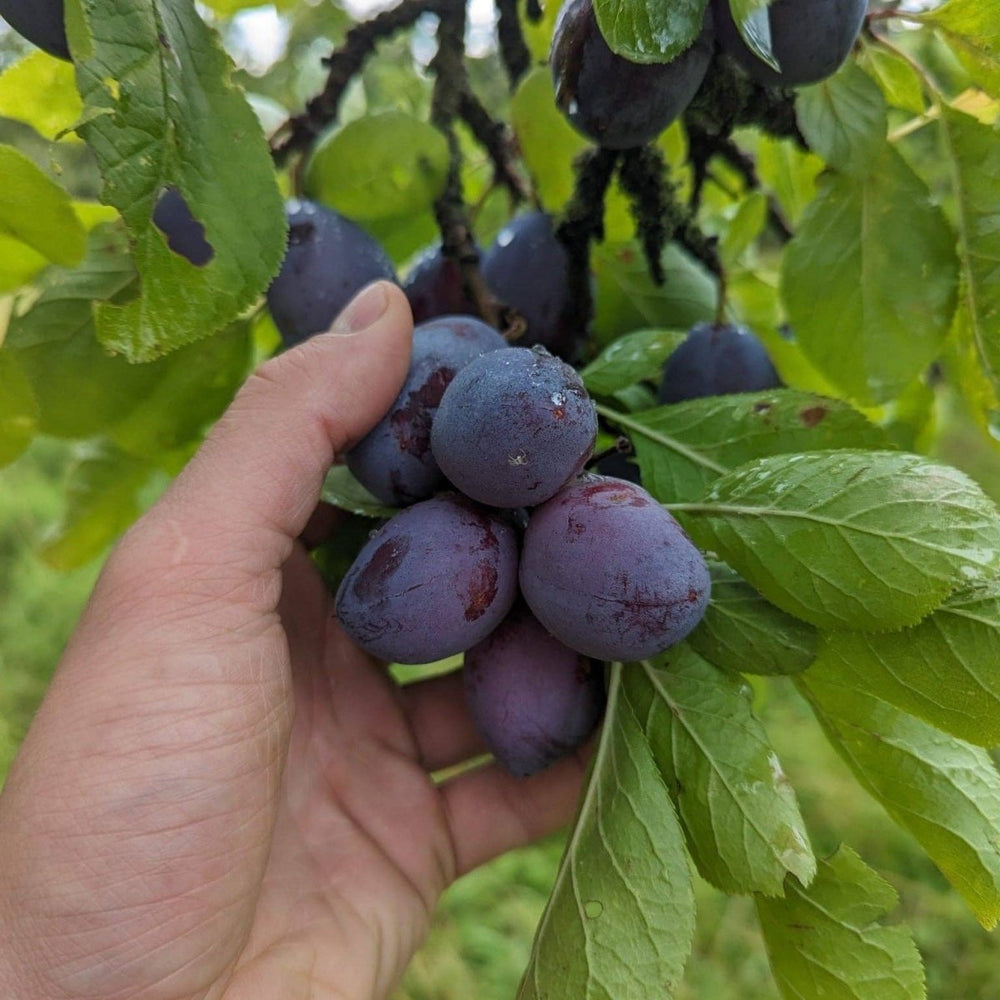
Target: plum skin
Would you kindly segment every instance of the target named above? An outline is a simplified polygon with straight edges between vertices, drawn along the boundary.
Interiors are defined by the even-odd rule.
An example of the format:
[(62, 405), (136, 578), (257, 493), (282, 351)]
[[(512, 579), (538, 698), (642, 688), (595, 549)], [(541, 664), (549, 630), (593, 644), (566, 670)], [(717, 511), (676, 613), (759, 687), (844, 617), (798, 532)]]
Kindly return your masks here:
[(0, 15), (18, 34), (52, 55), (65, 60), (70, 60), (71, 56), (66, 35), (63, 0), (0, 0)]
[(435, 414), (445, 391), (457, 373), (474, 359), (487, 352), (505, 348), (507, 343), (496, 330), (474, 317), (448, 316), (419, 325), (414, 331), (410, 368), (404, 385), (385, 417), (346, 455), (346, 464), (358, 480), (378, 499), (391, 506), (403, 506), (429, 497), (445, 480), (431, 452), (431, 431)]
[(206, 240), (204, 227), (192, 214), (185, 198), (176, 187), (170, 186), (162, 191), (154, 208), (152, 220), (167, 239), (168, 245), (173, 252), (183, 257), (196, 266), (206, 266), (214, 256), (214, 248)]
[(519, 602), (496, 631), (466, 652), (464, 660), (464, 682), (467, 702), (477, 729), (498, 762), (510, 773), (521, 778), (536, 773), (583, 744), (599, 721), (605, 704), (603, 665), (570, 649), (549, 634), (524, 605)]
[(614, 53), (600, 32), (592, 0), (566, 0), (559, 13), (554, 30), (550, 59), (558, 106), (578, 131), (607, 149), (630, 149), (650, 142), (684, 111), (701, 85), (711, 60), (714, 37), (711, 13), (706, 16), (703, 30), (690, 47), (667, 63), (634, 63)]
[(516, 346), (527, 347), (540, 345), (566, 360), (574, 361), (587, 332), (576, 327), (569, 319), (572, 312), (569, 279), (569, 256), (555, 234), (551, 217), (543, 212), (528, 212), (516, 217), (503, 228), (483, 256), (480, 269), (484, 281), (498, 299), (516, 310), (526, 322), (526, 329)]
[(476, 305), (464, 290), (461, 269), (457, 261), (445, 255), (440, 244), (425, 250), (415, 262), (402, 286), (410, 305), (414, 321), (419, 324), (435, 318), (451, 315), (475, 315), (477, 311)]
[(531, 507), (542, 503), (582, 470), (592, 452), (597, 432), (596, 410), (575, 370), (539, 347), (530, 349), (515, 347), (483, 355), (465, 367), (454, 379), (443, 396), (432, 427), (431, 444), (436, 461), (450, 482), (464, 494), (491, 506), (505, 508)]
[(783, 384), (762, 342), (748, 328), (738, 325), (718, 325), (703, 323), (693, 327), (686, 338), (665, 361), (657, 399), (662, 403), (675, 403), (703, 397), (780, 388)]
[(365, 544), (341, 582), (335, 600), (337, 616), (343, 629), (361, 648), (381, 660), (404, 663), (428, 663), (464, 651), (486, 637), (502, 621), (514, 603), (517, 592), (518, 543), (516, 529), (501, 516), (455, 494), (444, 494), (404, 509), (379, 529)]
[(859, 34), (868, 6), (868, 0), (776, 0), (768, 9), (772, 49), (782, 72), (777, 72), (757, 57), (744, 42), (733, 19), (728, 0), (712, 0), (718, 43), (743, 69), (753, 80), (766, 86), (791, 87), (815, 83), (828, 78), (843, 64)]
[(710, 577), (704, 558), (674, 518), (641, 487), (623, 480), (587, 475), (572, 483), (531, 513), (524, 539), (519, 575), (521, 591), (534, 616), (557, 638), (577, 651), (601, 660), (632, 661), (654, 656), (684, 638), (702, 619), (710, 594)]
[(292, 346), (315, 334), (324, 332), (357, 292), (369, 283), (383, 279), (396, 281), (395, 270), (391, 260), (379, 243), (359, 226), (338, 213), (317, 203), (293, 198), (287, 203), (286, 210), (289, 226), (288, 248), (280, 270), (268, 289), (267, 300), (271, 314), (286, 346)]

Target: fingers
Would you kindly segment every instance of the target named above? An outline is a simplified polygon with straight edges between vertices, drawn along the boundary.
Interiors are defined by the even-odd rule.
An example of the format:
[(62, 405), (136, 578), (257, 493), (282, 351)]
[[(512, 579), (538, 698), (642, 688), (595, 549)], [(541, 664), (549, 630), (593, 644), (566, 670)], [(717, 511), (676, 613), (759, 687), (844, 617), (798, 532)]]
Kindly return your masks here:
[(464, 774), (442, 785), (441, 792), (448, 818), (456, 855), (457, 877), (510, 850), (529, 844), (565, 826), (574, 817), (592, 748), (589, 744), (534, 776), (524, 779), (512, 777), (496, 763)]
[(163, 527), (177, 561), (189, 556), (218, 575), (219, 567), (236, 565), (260, 573), (277, 569), (288, 555), (292, 540), (304, 530), (319, 500), (322, 481), (334, 458), (366, 434), (388, 409), (404, 381), (409, 362), (412, 319), (404, 294), (389, 282), (379, 282), (365, 288), (345, 310), (329, 333), (316, 336), (266, 363), (252, 376), (146, 523)]
[(459, 670), (401, 687), (400, 695), (419, 753), (421, 763), (429, 772), (452, 766), (488, 751), (474, 724), (466, 702), (463, 671)]

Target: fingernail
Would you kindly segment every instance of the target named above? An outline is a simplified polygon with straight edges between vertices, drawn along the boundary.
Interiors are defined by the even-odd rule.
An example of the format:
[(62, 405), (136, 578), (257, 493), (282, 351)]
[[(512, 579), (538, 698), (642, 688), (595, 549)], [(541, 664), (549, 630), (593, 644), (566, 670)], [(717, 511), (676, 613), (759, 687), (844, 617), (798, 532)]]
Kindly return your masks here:
[(345, 308), (333, 324), (332, 332), (344, 334), (358, 333), (370, 327), (385, 313), (388, 305), (388, 299), (383, 282), (376, 282), (367, 286), (358, 293)]

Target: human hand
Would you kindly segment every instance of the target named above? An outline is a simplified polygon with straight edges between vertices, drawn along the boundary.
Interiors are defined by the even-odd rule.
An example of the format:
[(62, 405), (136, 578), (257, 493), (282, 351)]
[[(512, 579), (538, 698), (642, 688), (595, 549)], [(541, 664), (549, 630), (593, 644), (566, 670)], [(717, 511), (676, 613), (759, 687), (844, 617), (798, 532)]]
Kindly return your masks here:
[(484, 750), (464, 706), (460, 673), (401, 688), (339, 630), (332, 603), (301, 542), (330, 528), (334, 514), (318, 504), (323, 478), (332, 461), (366, 433), (388, 408), (405, 379), (412, 325), (406, 300), (395, 286), (381, 282), (360, 293), (333, 329), (266, 363), (250, 380), (166, 495), (130, 530), (112, 553), (0, 796), (0, 995), (19, 1000), (182, 1000), (318, 1000), (386, 997), (426, 934), (438, 896), (455, 878), (496, 855), (560, 827), (573, 811), (584, 769), (577, 755), (532, 778), (516, 781), (491, 764), (435, 785), (431, 772), (466, 760)]

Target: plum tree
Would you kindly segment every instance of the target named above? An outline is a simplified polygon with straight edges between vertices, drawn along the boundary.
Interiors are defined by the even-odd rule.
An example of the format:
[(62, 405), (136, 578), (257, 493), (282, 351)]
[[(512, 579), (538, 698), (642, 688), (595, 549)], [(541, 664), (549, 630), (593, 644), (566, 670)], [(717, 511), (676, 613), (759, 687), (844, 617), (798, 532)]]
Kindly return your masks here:
[(832, 75), (846, 59), (859, 33), (868, 5), (867, 0), (776, 0), (767, 8), (772, 51), (782, 69), (778, 73), (755, 55), (744, 42), (732, 16), (729, 0), (713, 0), (717, 37), (722, 48), (733, 57), (752, 79), (765, 85), (789, 87), (818, 82)]
[(286, 345), (291, 346), (327, 329), (335, 318), (357, 292), (368, 283), (381, 279), (396, 280), (395, 270), (391, 260), (379, 243), (359, 226), (336, 212), (317, 203), (293, 198), (286, 204), (289, 228), (288, 249), (279, 273), (268, 289), (267, 298), (269, 309)]
[(521, 601), (498, 628), (464, 655), (464, 681), (467, 700), (475, 725), (498, 762), (517, 777), (530, 776), (581, 745), (592, 732), (602, 713), (605, 699), (603, 665), (567, 647), (547, 632)]
[(505, 518), (458, 495), (445, 494), (406, 508), (386, 523), (366, 543), (344, 577), (336, 595), (336, 613), (344, 629), (364, 650), (388, 662), (428, 663), (468, 649), (487, 636), (507, 615), (517, 595), (518, 533)]
[(571, 367), (541, 348), (517, 348), (488, 353), (465, 366), (444, 393), (430, 434), (435, 459), (452, 484), (468, 496), (495, 507), (516, 508), (541, 504), (581, 471), (592, 452), (597, 430), (596, 411), (579, 376)]
[(347, 455), (347, 465), (358, 480), (377, 498), (390, 505), (401, 506), (429, 497), (444, 479), (431, 451), (431, 431), (433, 419), (443, 394), (458, 371), (482, 354), (506, 347), (506, 342), (496, 330), (474, 317), (452, 316), (437, 319), (415, 327), (409, 375), (399, 395), (379, 424)]
[(642, 488), (624, 480), (588, 475), (567, 486), (531, 514), (524, 539), (520, 570), (521, 591), (535, 617), (558, 639), (582, 653), (603, 660), (636, 660), (655, 655), (684, 638), (699, 622), (709, 601), (710, 581), (706, 561), (674, 518)]
[(782, 383), (761, 341), (748, 328), (738, 325), (719, 325), (704, 323), (693, 326), (687, 337), (666, 360), (657, 399), (663, 403), (674, 403), (707, 396), (757, 391), (780, 387)]
[(65, 28), (63, 0), (0, 0), (0, 15), (13, 29), (35, 45), (55, 56), (67, 60), (71, 59)]
[(638, 64), (616, 55), (610, 48), (599, 30), (592, 0), (569, 0), (561, 8), (554, 31), (550, 60), (558, 105), (571, 123), (586, 136), (605, 148), (626, 149), (642, 145), (652, 140), (686, 108), (702, 83), (712, 55), (714, 34), (710, 14), (706, 19), (704, 29), (692, 45), (669, 63)]
[(444, 255), (441, 244), (426, 249), (414, 264), (403, 284), (403, 289), (409, 302), (415, 323), (419, 323), (442, 316), (461, 314), (476, 314), (476, 306), (464, 289), (460, 267), (456, 261)]
[(528, 212), (515, 218), (503, 228), (483, 256), (481, 272), (488, 286), (502, 301), (516, 309), (526, 321), (526, 331), (517, 344), (524, 347), (539, 345), (568, 360), (574, 359), (586, 334), (569, 320), (571, 305), (568, 276), (569, 258), (553, 229), (552, 218), (543, 212)]
[(171, 250), (183, 257), (196, 266), (203, 266), (209, 263), (214, 255), (214, 249), (206, 239), (204, 227), (192, 214), (185, 198), (175, 186), (169, 186), (162, 191), (154, 208), (152, 220), (165, 236)]

